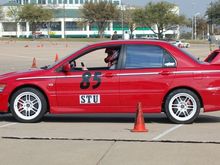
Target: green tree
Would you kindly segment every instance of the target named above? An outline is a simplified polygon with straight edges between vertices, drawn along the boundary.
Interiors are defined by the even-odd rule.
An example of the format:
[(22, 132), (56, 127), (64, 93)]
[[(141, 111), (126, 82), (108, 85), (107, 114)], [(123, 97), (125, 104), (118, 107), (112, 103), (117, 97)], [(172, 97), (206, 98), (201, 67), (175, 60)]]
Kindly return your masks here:
[(123, 20), (125, 24), (127, 24), (129, 29), (131, 33), (131, 36), (133, 36), (133, 33), (136, 27), (135, 24), (133, 17), (134, 13), (133, 15), (134, 11), (134, 9), (125, 9), (125, 11), (123, 11)]
[(19, 12), (21, 11), (21, 7), (19, 6), (10, 6), (8, 7), (7, 16), (9, 17), (15, 21), (15, 22), (19, 22)]
[[(7, 16), (12, 19), (12, 20), (16, 22), (16, 25), (19, 21), (19, 12), (21, 11), (21, 7), (19, 6), (10, 6), (9, 8), (8, 6)], [(18, 30), (16, 27), (16, 37), (17, 35), (17, 30)]]
[[(179, 26), (177, 25), (182, 25), (186, 24), (185, 17), (182, 15), (178, 15), (178, 14), (175, 7), (176, 7), (175, 4), (170, 3), (162, 1), (163, 2), (153, 3), (151, 2), (146, 5), (144, 9), (136, 9), (134, 13), (134, 21), (135, 21), (137, 25), (142, 26), (149, 27), (159, 38), (159, 39), (163, 38), (163, 33), (169, 30), (174, 30)], [(156, 26), (155, 27), (155, 28), (152, 27)]]
[(32, 4), (27, 4), (22, 7), (21, 10), (18, 15), (20, 21), (25, 21), (29, 22), (30, 26), (32, 30), (32, 33), (33, 35), (36, 30), (38, 25), (42, 23), (42, 22), (46, 22), (51, 20), (53, 16), (53, 14), (51, 10), (42, 8), (41, 6), (37, 6)]
[(211, 2), (209, 7), (207, 9), (206, 13), (208, 16), (208, 22), (211, 24), (218, 24), (219, 26), (220, 22), (220, 0), (217, 1), (213, 3), (214, 2)]
[(119, 16), (119, 11), (117, 8), (117, 6), (109, 2), (103, 1), (101, 1), (94, 3), (91, 1), (85, 3), (82, 8), (82, 16), (85, 21), (91, 24), (96, 24), (98, 28), (98, 32), (100, 37), (103, 38), (104, 36), (104, 32), (110, 20), (116, 20)]
[(0, 19), (1, 21), (4, 17), (2, 6), (0, 6)]

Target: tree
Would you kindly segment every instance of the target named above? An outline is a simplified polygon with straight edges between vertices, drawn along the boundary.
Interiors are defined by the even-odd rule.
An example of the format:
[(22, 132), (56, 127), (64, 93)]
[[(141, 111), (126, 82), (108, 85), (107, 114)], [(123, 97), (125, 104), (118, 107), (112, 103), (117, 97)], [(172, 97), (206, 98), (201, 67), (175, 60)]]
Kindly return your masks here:
[(20, 6), (10, 6), (8, 7), (7, 16), (9, 17), (15, 21), (16, 22), (20, 21), (19, 20), (19, 13), (21, 10)]
[(53, 15), (52, 11), (48, 9), (45, 9), (40, 6), (38, 6), (31, 4), (27, 4), (22, 7), (20, 12), (18, 13), (19, 19), (19, 20), (24, 21), (30, 22), (29, 23), (32, 30), (32, 34), (34, 34), (36, 30), (38, 25), (43, 22), (46, 22), (52, 19)]
[(133, 15), (134, 11), (134, 9), (125, 9), (125, 11), (123, 11), (123, 20), (125, 24), (127, 24), (129, 29), (131, 33), (131, 36), (133, 36), (133, 33), (136, 27), (135, 24), (133, 17), (134, 13)]
[[(184, 16), (180, 15), (179, 16), (176, 10), (175, 12), (175, 8), (176, 6), (174, 4), (162, 1), (163, 2), (153, 3), (151, 2), (146, 5), (144, 9), (136, 9), (134, 13), (134, 21), (140, 26), (145, 26), (151, 28), (152, 31), (157, 35), (158, 35), (159, 39), (163, 38), (163, 33), (169, 30), (174, 30), (179, 26), (177, 25), (182, 25), (186, 24), (185, 20), (186, 20)], [(156, 29), (152, 27), (156, 25)]]
[[(9, 6), (8, 9), (7, 16), (11, 18), (12, 20), (16, 22), (16, 25), (19, 21), (19, 13), (21, 10), (20, 6)], [(16, 27), (16, 35), (17, 37), (17, 32), (18, 30)]]
[(183, 31), (180, 35), (180, 39), (185, 39), (190, 40), (192, 36), (192, 33), (191, 32), (187, 32)]
[(1, 21), (4, 17), (2, 6), (0, 6), (0, 19)]
[(204, 34), (206, 33), (207, 35), (207, 20), (202, 17), (198, 17), (196, 20), (196, 29), (197, 33), (200, 38), (204, 38)]
[(206, 14), (208, 15), (208, 19), (210, 24), (218, 24), (219, 26), (220, 22), (220, 0), (217, 1), (213, 3), (213, 2), (210, 3), (210, 7), (207, 8)]
[(101, 1), (94, 3), (91, 1), (85, 3), (82, 8), (82, 16), (85, 21), (91, 24), (95, 23), (96, 24), (98, 28), (98, 32), (100, 37), (103, 38), (105, 29), (107, 26), (110, 20), (114, 20), (118, 18), (119, 16), (119, 11), (117, 8), (117, 6), (109, 2), (103, 1)]

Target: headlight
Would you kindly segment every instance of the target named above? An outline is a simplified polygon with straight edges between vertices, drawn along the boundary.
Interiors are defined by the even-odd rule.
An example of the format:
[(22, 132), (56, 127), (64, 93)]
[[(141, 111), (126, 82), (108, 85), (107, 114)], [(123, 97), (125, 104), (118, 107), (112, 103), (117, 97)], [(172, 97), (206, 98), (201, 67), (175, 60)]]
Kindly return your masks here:
[(6, 86), (6, 84), (0, 84), (0, 93), (3, 92), (3, 91)]

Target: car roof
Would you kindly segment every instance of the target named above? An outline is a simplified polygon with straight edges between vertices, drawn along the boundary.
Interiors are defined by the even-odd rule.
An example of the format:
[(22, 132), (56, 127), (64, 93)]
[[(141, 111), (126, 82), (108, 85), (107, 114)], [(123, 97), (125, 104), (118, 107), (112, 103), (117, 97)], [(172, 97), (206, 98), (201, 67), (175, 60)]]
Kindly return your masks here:
[(143, 44), (158, 45), (170, 45), (170, 43), (166, 41), (158, 40), (152, 40), (136, 39), (138, 40), (134, 39), (132, 40), (115, 40), (105, 41), (97, 42), (92, 44), (88, 44), (91, 46), (92, 45), (97, 46), (101, 45), (99, 46), (110, 45), (108, 46), (112, 45), (116, 45), (131, 44)]
[[(168, 52), (176, 54), (176, 57), (179, 57), (181, 60), (182, 55), (185, 54), (182, 50), (181, 52), (180, 49), (168, 42), (159, 40), (153, 40), (135, 39), (131, 40), (111, 40), (98, 42), (89, 44), (82, 48), (78, 50), (72, 54), (64, 60), (58, 63), (51, 68), (55, 68), (59, 67), (64, 63), (73, 58), (72, 55), (78, 56), (76, 55), (87, 53), (85, 52), (101, 48), (112, 47), (126, 45), (130, 45), (135, 44), (139, 45), (143, 44), (157, 46), (165, 48), (168, 48), (165, 50), (169, 50)], [(190, 56), (186, 56), (188, 63), (195, 65), (195, 63), (199, 64), (198, 62), (191, 57)]]

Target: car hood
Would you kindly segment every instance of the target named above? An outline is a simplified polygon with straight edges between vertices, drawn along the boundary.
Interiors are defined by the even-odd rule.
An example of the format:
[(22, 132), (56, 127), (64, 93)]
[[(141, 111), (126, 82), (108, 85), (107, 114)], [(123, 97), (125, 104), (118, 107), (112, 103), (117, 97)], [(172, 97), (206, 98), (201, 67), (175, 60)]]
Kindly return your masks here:
[(34, 69), (36, 68), (32, 69), (31, 67), (31, 69), (19, 71), (11, 72), (0, 75), (0, 80), (13, 79), (14, 79), (27, 76), (33, 76), (41, 74), (43, 74), (41, 73), (45, 71), (41, 69)]

